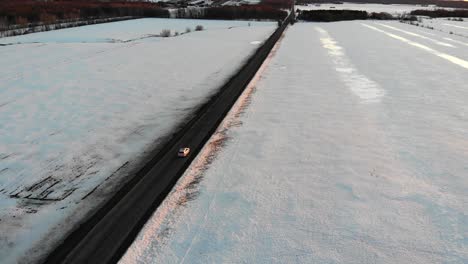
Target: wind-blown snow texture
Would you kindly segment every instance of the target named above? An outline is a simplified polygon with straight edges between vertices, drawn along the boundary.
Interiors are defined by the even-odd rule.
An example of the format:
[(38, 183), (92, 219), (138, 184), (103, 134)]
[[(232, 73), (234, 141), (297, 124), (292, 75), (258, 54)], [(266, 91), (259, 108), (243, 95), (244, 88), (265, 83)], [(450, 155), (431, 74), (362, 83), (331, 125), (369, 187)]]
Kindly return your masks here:
[[(31, 258), (40, 257), (44, 249), (54, 243), (90, 210), (112, 192), (151, 150), (163, 140), (238, 69), (246, 58), (258, 48), (256, 41), (263, 42), (275, 29), (277, 23), (265, 23), (226, 21), (143, 19), (55, 31), (2, 39), (3, 42), (40, 42), (32, 44), (19, 44), (0, 47), (0, 84), (0, 258), (2, 263), (13, 263), (26, 253)], [(158, 34), (162, 28), (175, 29), (193, 28), (197, 24), (204, 25), (206, 30), (169, 38), (140, 38), (153, 33)], [(141, 39), (124, 43), (100, 43), (102, 39)]]
[[(468, 157), (468, 69), (462, 66), (468, 53), (467, 47), (453, 43), (454, 47), (441, 46), (430, 40), (406, 34), (383, 25), (414, 32), (418, 28), (396, 22), (382, 24), (367, 21), (332, 23), (297, 23), (288, 29), (279, 49), (257, 85), (249, 106), (232, 112), (233, 125), (227, 128), (222, 126), (207, 148), (219, 143), (220, 134), (228, 139), (215, 158), (211, 157), (195, 178), (193, 167), (182, 179), (169, 198), (176, 197), (178, 192), (186, 192), (185, 196), (158, 209), (123, 259), (122, 263), (324, 263), (468, 263), (468, 185), (466, 161)], [(193, 179), (194, 184), (187, 184), (187, 179)]]

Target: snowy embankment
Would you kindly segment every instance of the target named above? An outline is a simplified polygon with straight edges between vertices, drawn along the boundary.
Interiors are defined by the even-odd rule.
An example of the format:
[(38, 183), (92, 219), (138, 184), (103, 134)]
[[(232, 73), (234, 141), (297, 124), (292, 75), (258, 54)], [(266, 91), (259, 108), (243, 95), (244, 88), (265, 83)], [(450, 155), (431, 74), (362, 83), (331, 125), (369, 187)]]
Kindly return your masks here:
[[(148, 154), (156, 148), (189, 116), (195, 108), (209, 98), (242, 64), (276, 28), (276, 23), (230, 21), (142, 19), (39, 33), (2, 39), (1, 44), (22, 43), (0, 47), (1, 87), (0, 96), (0, 258), (2, 263), (28, 262), (43, 257), (46, 249), (54, 244), (97, 204), (109, 197), (116, 188), (128, 179)], [(165, 38), (153, 37), (165, 29), (183, 32), (187, 26), (193, 31), (178, 37)], [(204, 25), (205, 31), (193, 32), (196, 24)]]
[(468, 157), (468, 105), (468, 47), (459, 44), (441, 45), (444, 35), (440, 32), (422, 39), (416, 27), (393, 22), (354, 21), (334, 23), (297, 23), (289, 28), (276, 53), (254, 85), (239, 102), (160, 208), (155, 213), (121, 261), (127, 263), (314, 263), (468, 263), (468, 185), (466, 161)]

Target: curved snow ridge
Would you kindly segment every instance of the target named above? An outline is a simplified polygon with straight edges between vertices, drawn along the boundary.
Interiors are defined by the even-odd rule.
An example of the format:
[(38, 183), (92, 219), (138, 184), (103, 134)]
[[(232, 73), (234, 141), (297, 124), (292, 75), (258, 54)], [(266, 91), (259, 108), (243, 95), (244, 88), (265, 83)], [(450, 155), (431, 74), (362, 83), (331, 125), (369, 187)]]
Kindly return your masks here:
[(320, 39), (323, 46), (327, 50), (329, 55), (336, 66), (336, 70), (347, 87), (365, 103), (373, 103), (380, 102), (385, 94), (385, 90), (377, 83), (359, 72), (349, 60), (344, 51), (330, 35), (327, 31), (317, 26), (316, 29), (321, 35)]

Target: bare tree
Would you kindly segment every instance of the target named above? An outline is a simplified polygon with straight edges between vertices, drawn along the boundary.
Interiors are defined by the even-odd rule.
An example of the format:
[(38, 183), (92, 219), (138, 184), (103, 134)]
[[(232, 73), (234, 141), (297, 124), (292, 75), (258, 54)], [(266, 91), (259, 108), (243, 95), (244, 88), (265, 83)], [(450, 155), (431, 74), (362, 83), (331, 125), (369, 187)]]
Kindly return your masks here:
[(170, 37), (171, 35), (171, 31), (167, 29), (163, 29), (160, 34), (161, 37)]

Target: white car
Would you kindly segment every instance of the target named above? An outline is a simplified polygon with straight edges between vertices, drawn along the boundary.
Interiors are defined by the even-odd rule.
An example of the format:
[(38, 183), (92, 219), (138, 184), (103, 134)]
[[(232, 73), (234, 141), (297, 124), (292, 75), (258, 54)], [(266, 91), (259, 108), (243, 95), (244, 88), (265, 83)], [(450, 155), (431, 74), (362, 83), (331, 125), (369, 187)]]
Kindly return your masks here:
[(190, 148), (184, 147), (186, 148), (180, 148), (178, 152), (178, 157), (186, 157), (188, 156), (190, 152)]

